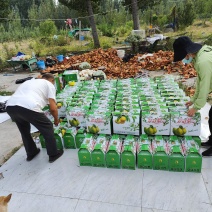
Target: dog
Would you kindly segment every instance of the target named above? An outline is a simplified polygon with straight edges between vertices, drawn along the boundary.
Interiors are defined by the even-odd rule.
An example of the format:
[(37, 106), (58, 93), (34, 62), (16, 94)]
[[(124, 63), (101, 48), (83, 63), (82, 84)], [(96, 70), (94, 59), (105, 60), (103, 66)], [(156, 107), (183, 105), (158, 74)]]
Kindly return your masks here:
[(7, 212), (8, 210), (7, 211), (8, 206), (8, 202), (10, 201), (12, 194), (7, 195), (9, 196), (0, 196), (0, 212)]

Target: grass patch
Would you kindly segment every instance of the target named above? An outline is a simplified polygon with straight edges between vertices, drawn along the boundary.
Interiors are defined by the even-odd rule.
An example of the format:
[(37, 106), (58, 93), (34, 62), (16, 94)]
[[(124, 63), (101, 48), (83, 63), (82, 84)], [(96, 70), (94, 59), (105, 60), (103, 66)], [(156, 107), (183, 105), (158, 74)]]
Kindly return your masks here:
[[(92, 38), (89, 37), (82, 41), (71, 39), (67, 37), (60, 36), (58, 41), (51, 40), (51, 42), (47, 44), (43, 44), (40, 42), (41, 38), (33, 39), (27, 39), (22, 41), (16, 42), (5, 42), (4, 44), (0, 43), (0, 49), (2, 49), (2, 53), (0, 63), (0, 69), (8, 67), (6, 61), (10, 55), (14, 55), (14, 52), (17, 52), (17, 46), (19, 51), (31, 55), (33, 51), (38, 57), (55, 56), (60, 54), (67, 55), (72, 52), (89, 51), (93, 50), (94, 47)], [(171, 32), (167, 33), (163, 33), (163, 35), (168, 36), (174, 39), (179, 36), (185, 35), (190, 37), (194, 42), (203, 42), (209, 38), (211, 34), (212, 30), (212, 21), (195, 20), (193, 24), (182, 31)], [(127, 46), (124, 42), (126, 38), (128, 33), (124, 33), (123, 32), (118, 34), (114, 37), (108, 37), (99, 35), (99, 40), (102, 48), (105, 49), (112, 47)], [(144, 29), (147, 27), (143, 25), (139, 28)]]
[(15, 92), (4, 91), (0, 91), (0, 96), (10, 96)]

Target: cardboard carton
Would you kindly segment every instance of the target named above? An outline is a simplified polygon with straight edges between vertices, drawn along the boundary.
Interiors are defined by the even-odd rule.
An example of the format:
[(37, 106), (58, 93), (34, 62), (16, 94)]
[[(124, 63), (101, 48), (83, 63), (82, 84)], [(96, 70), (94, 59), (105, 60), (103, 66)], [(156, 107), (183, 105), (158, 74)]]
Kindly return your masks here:
[(76, 127), (86, 127), (86, 119), (85, 121), (86, 110), (82, 107), (68, 107), (66, 112), (66, 116), (68, 123), (69, 127), (73, 126)]
[(131, 169), (135, 170), (136, 164), (136, 155), (137, 141), (136, 143), (133, 135), (127, 135), (125, 140), (123, 144), (123, 147), (121, 157), (121, 162), (122, 168), (127, 169)]
[(54, 129), (54, 136), (56, 140), (57, 148), (57, 149), (61, 149), (59, 150), (63, 149), (63, 141), (62, 134), (60, 129)]
[(141, 135), (138, 143), (137, 150), (137, 167), (139, 168), (148, 169), (152, 169), (153, 165), (152, 152), (151, 140), (149, 139), (147, 135)]
[(106, 113), (100, 115), (90, 112), (91, 113), (87, 113), (86, 120), (86, 124), (87, 130), (89, 133), (98, 134), (108, 134), (110, 135), (112, 133), (111, 128), (111, 118), (110, 114), (106, 114)]
[(186, 172), (201, 172), (202, 162), (202, 157), (199, 151), (199, 146), (191, 136), (185, 136), (185, 138), (182, 143), (184, 150), (185, 148), (186, 156)]
[(82, 128), (78, 129), (77, 133), (75, 138), (76, 148), (80, 148), (80, 147), (83, 142), (86, 135), (86, 133), (85, 128), (81, 127)]
[(200, 130), (201, 120), (200, 113), (196, 113), (193, 117), (189, 117), (186, 112), (171, 112), (171, 135), (184, 136), (199, 136), (200, 134)]
[(120, 170), (121, 164), (121, 154), (122, 146), (122, 142), (119, 137), (119, 135), (113, 135), (110, 141), (107, 153), (106, 154), (106, 166), (109, 168), (119, 168)]
[(64, 117), (66, 117), (66, 107), (63, 102), (63, 99), (59, 98), (57, 98), (56, 101), (57, 102), (58, 116), (59, 118)]
[(177, 136), (170, 136), (169, 142), (170, 148), (169, 165), (169, 170), (172, 171), (184, 172), (185, 168), (185, 161), (184, 152), (182, 148), (181, 142), (178, 140)]
[(169, 170), (169, 159), (168, 155), (169, 153), (169, 149), (167, 144), (168, 143), (164, 141), (162, 136), (158, 136), (158, 134), (152, 142), (153, 156), (153, 169), (158, 170)]
[(163, 113), (159, 112), (155, 114), (153, 114), (149, 111), (144, 111), (143, 110), (141, 119), (142, 125), (142, 134), (153, 135), (170, 135), (170, 113), (165, 112)]
[(82, 143), (78, 152), (78, 155), (80, 166), (90, 166), (92, 165), (91, 156), (91, 152), (93, 151), (95, 144), (95, 142), (92, 135), (91, 134), (87, 134), (83, 141), (83, 143)]
[(70, 149), (76, 149), (75, 139), (75, 135), (72, 129), (66, 129), (65, 133), (63, 137), (64, 145), (65, 148)]
[(109, 143), (107, 136), (103, 134), (101, 134), (97, 137), (96, 141), (96, 145), (95, 143), (94, 149), (91, 153), (92, 165), (96, 167), (104, 167), (106, 166), (106, 162), (105, 157), (108, 147)]

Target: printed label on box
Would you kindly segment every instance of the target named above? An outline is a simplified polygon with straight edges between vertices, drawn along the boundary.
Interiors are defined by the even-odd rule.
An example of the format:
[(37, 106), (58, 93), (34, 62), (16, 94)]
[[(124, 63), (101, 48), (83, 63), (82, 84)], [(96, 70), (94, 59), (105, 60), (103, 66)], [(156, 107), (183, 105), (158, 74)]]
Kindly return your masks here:
[(142, 134), (153, 135), (169, 135), (170, 133), (170, 114), (168, 113), (159, 113), (157, 114), (145, 113), (146, 112), (142, 113)]

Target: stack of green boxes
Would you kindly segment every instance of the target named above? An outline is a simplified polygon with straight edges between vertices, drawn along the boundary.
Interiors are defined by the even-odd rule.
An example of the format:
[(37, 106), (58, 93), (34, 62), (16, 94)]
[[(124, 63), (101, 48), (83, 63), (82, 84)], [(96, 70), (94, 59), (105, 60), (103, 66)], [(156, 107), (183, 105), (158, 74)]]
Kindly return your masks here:
[(140, 135), (140, 108), (138, 100), (138, 88), (135, 80), (133, 79), (128, 79), (124, 80), (119, 80), (117, 83), (117, 96), (115, 104), (115, 110), (113, 113), (113, 132), (117, 134), (125, 134)]
[[(200, 172), (202, 160), (198, 147), (201, 141), (198, 136), (200, 128), (200, 114), (197, 113), (194, 117), (188, 117), (185, 112), (186, 111), (185, 102), (189, 100), (172, 77), (168, 76), (153, 79), (147, 78), (116, 80), (98, 80), (78, 82), (77, 73), (73, 72), (71, 74), (68, 72), (63, 75), (66, 82), (71, 81), (77, 81), (74, 86), (65, 85), (67, 86), (57, 94), (57, 103), (60, 118), (67, 118), (55, 130), (58, 148), (79, 148), (79, 154), (80, 165), (90, 165), (98, 167), (119, 168), (135, 169), (136, 167), (140, 168), (175, 171), (185, 171)], [(45, 108), (46, 115), (53, 121), (48, 108)], [(40, 136), (42, 147), (46, 146), (41, 134)]]
[(90, 110), (86, 112), (86, 123), (87, 131), (94, 134), (106, 134), (111, 135), (112, 133), (111, 120), (111, 114), (114, 109), (116, 90), (116, 80), (113, 80), (109, 81), (101, 81), (98, 88), (96, 93), (94, 95)]

